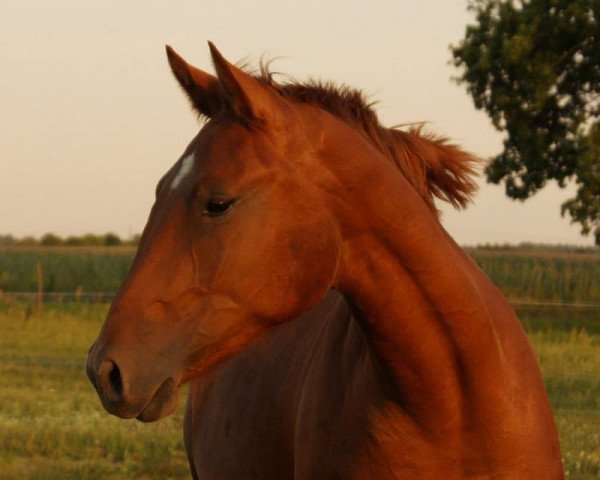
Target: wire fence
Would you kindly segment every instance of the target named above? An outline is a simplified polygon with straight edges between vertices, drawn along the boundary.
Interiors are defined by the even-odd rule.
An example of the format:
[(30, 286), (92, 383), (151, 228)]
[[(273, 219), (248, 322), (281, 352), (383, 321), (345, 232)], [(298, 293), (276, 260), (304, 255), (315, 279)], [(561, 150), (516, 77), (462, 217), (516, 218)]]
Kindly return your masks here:
[[(114, 298), (117, 292), (99, 291), (88, 292), (80, 291), (70, 292), (66, 291), (58, 292), (34, 292), (26, 291), (4, 292), (0, 290), (0, 301), (22, 300), (25, 301), (36, 301), (40, 299), (45, 302), (47, 301), (64, 302), (111, 302)], [(600, 309), (600, 302), (549, 301), (543, 301), (526, 299), (510, 298), (507, 300), (514, 306), (560, 307), (566, 308), (583, 309)]]
[(33, 292), (4, 292), (0, 291), (0, 301), (33, 301), (54, 302), (95, 302), (99, 303), (112, 301), (115, 296), (115, 292), (85, 292), (81, 291), (69, 292), (45, 292), (41, 293)]
[(518, 299), (514, 299), (508, 298), (509, 302), (514, 306), (529, 306), (552, 307), (559, 307), (582, 308), (600, 308), (600, 302), (583, 302), (561, 301), (542, 301), (534, 300)]

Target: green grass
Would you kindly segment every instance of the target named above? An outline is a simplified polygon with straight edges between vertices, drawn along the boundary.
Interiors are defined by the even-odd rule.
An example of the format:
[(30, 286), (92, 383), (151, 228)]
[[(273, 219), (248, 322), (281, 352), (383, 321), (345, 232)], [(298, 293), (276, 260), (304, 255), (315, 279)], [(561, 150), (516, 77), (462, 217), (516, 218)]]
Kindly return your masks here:
[[(85, 304), (46, 305), (42, 318), (29, 315), (23, 303), (0, 303), (0, 457), (0, 479), (189, 479), (189, 474), (182, 443), (182, 408), (174, 415), (152, 424), (121, 420), (107, 414), (102, 408), (84, 373), (85, 352), (96, 335), (107, 309), (107, 305)], [(522, 307), (519, 312), (540, 360), (555, 411), (568, 479), (590, 480), (600, 478), (600, 330), (598, 326), (599, 310)]]
[(524, 309), (518, 309), (519, 316), (527, 330), (543, 372), (548, 393), (554, 410), (561, 441), (561, 447), (567, 478), (578, 480), (597, 480), (600, 476), (600, 330), (598, 326), (600, 322), (600, 309), (587, 310), (571, 309), (552, 309), (545, 307), (538, 311), (531, 307)]
[(190, 478), (182, 441), (182, 408), (174, 415), (154, 424), (145, 424), (135, 421), (124, 421), (108, 415), (103, 409), (84, 372), (84, 362), (87, 349), (95, 337), (107, 309), (107, 305), (65, 305), (58, 308), (46, 306), (43, 318), (32, 317), (28, 319), (23, 305), (4, 305), (0, 306), (0, 436), (0, 479), (149, 479)]

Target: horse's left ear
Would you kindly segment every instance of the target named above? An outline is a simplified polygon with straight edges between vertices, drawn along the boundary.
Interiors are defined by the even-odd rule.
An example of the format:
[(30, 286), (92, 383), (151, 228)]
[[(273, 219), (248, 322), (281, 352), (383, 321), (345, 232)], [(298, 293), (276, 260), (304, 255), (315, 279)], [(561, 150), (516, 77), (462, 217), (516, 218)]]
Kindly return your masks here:
[(209, 46), (217, 75), (225, 92), (226, 101), (235, 114), (244, 122), (251, 123), (256, 121), (272, 123), (281, 116), (281, 110), (284, 100), (259, 80), (227, 61), (209, 40)]

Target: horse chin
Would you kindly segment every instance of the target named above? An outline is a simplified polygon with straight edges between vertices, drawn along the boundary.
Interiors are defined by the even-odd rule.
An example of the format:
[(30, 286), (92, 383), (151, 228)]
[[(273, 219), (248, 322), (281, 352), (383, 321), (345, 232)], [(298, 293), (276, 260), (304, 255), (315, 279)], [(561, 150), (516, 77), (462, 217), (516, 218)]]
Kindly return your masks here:
[(142, 422), (153, 422), (158, 420), (173, 413), (177, 409), (179, 396), (178, 395), (177, 383), (174, 379), (169, 378), (161, 385), (148, 403), (136, 417), (136, 419)]

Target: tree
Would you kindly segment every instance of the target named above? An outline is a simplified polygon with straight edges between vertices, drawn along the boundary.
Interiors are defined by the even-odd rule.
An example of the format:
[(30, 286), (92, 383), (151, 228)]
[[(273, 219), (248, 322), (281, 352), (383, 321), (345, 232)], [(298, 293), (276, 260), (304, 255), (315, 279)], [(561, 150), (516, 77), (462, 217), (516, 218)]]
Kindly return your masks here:
[(100, 246), (104, 245), (104, 236), (96, 235), (92, 233), (88, 233), (80, 237), (81, 239), (81, 244), (87, 246)]
[(103, 242), (105, 246), (117, 246), (122, 244), (122, 239), (121, 241), (120, 237), (113, 233), (109, 232), (104, 235), (104, 240)]
[(574, 222), (580, 223), (583, 235), (594, 231), (596, 243), (600, 246), (600, 0), (473, 0), (468, 8), (476, 14), (476, 24), (467, 26), (465, 37), (458, 46), (451, 47), (455, 66), (463, 69), (457, 80), (465, 85), (477, 108), (486, 111), (497, 129), (506, 133), (503, 151), (490, 161), (485, 171), (488, 182), (504, 183), (507, 196), (524, 201), (553, 179), (563, 188), (567, 180), (574, 178), (578, 186), (576, 196), (562, 204), (561, 214), (568, 212)]
[(67, 246), (79, 246), (83, 245), (82, 241), (83, 242), (81, 237), (75, 236), (70, 236), (65, 239), (64, 244)]
[(63, 244), (63, 240), (58, 236), (52, 233), (47, 233), (42, 236), (42, 237), (40, 241), (40, 244), (44, 246), (59, 246)]

